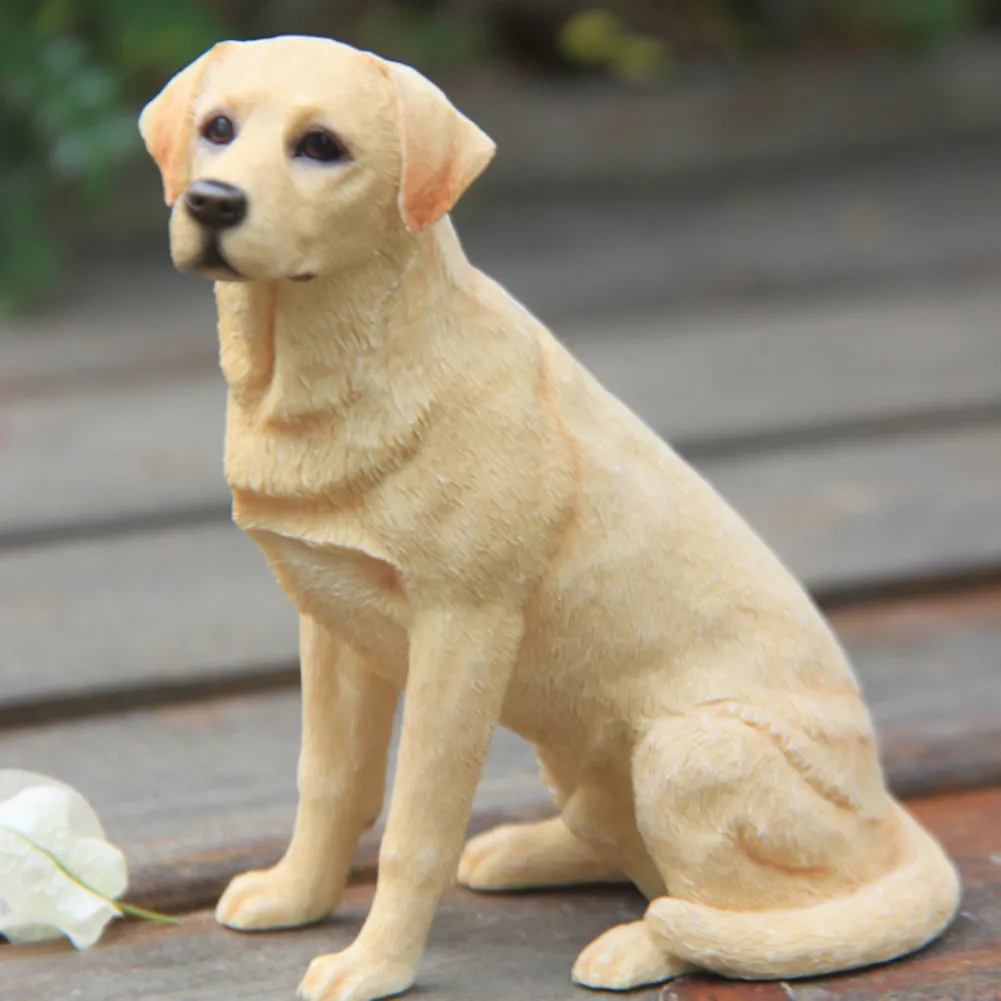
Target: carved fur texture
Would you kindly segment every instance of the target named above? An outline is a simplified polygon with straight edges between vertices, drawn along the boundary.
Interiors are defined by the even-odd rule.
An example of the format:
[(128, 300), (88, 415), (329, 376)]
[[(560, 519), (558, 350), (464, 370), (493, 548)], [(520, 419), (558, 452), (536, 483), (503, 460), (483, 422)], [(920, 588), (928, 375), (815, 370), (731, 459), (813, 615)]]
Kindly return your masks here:
[[(722, 498), (567, 352), (541, 323), (466, 259), (447, 213), (493, 155), (492, 142), (417, 72), (328, 40), (287, 37), (219, 46), (176, 77), (143, 113), (142, 132), (164, 175), (174, 262), (216, 278), (222, 368), (229, 387), (225, 464), (236, 522), (258, 543), (301, 618), (303, 725), (297, 822), (289, 850), (275, 868), (238, 877), (218, 903), (218, 920), (239, 929), (284, 927), (320, 919), (338, 904), (357, 839), (381, 812), (392, 719), (406, 688), (401, 744), (372, 910), (354, 945), (313, 962), (299, 990), (308, 1001), (363, 1001), (400, 992), (412, 984), (438, 900), (455, 878), (481, 891), (609, 880), (632, 880), (652, 902), (640, 921), (612, 929), (583, 951), (572, 974), (584, 986), (620, 989), (661, 981), (695, 967), (738, 978), (791, 978), (878, 963), (919, 948), (945, 929), (959, 904), (958, 876), (941, 848), (887, 792), (870, 715), (842, 650), (802, 587)], [(462, 845), (473, 796), (494, 728), (502, 723), (534, 744), (560, 816), (538, 824), (503, 827)], [(204, 179), (231, 185), (247, 196), (245, 219), (213, 234), (193, 217), (183, 193)], [(336, 136), (348, 155), (326, 163), (303, 156), (301, 138), (316, 129)], [(204, 132), (219, 115), (233, 123), (232, 138), (214, 143)]]

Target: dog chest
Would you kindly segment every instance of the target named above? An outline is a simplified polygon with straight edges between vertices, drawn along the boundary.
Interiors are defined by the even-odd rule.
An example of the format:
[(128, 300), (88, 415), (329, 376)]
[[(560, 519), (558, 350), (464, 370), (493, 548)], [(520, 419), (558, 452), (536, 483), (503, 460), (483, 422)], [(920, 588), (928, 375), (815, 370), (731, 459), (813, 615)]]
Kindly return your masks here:
[(353, 546), (312, 542), (260, 529), (248, 532), (262, 548), (282, 588), (301, 611), (312, 616), (352, 643), (395, 677), (405, 671), (409, 605), (404, 585), (398, 570), (390, 563)]

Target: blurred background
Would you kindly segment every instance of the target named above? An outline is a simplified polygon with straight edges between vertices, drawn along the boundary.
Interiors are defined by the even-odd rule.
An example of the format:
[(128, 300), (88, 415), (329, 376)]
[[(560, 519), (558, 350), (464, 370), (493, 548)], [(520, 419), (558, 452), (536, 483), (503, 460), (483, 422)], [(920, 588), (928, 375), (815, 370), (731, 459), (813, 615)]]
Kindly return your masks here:
[[(455, 211), (468, 255), (545, 319), (582, 361), (709, 478), (803, 579), (831, 617), (858, 668), (880, 729), (890, 782), (902, 795), (938, 792), (1001, 780), (1001, 0), (57, 0), (1, 0), (0, 38), (0, 764), (56, 774), (88, 795), (131, 860), (138, 900), (175, 909), (207, 907), (234, 870), (272, 861), (285, 845), (294, 812), (298, 718), (296, 617), (253, 543), (233, 528), (222, 470), (223, 392), (210, 283), (171, 269), (159, 176), (138, 141), (137, 114), (168, 78), (217, 40), (296, 32), (327, 34), (418, 66), (498, 142), (498, 157)], [(543, 797), (530, 749), (501, 732), (478, 799), (480, 809), (502, 809)]]
[[(501, 153), (472, 200), (487, 207), (515, 199), (558, 200), (643, 199), (644, 209), (606, 215), (596, 206), (589, 238), (601, 240), (606, 226), (640, 230), (636, 256), (671, 254), (694, 230), (699, 267), (634, 261), (643, 275), (617, 285), (624, 298), (682, 292), (727, 290), (774, 281), (809, 267), (827, 240), (823, 275), (888, 269), (906, 257), (948, 256), (943, 249), (893, 247), (893, 230), (919, 224), (892, 204), (896, 198), (920, 203), (934, 232), (942, 209), (929, 194), (960, 199), (967, 175), (938, 163), (945, 156), (965, 157), (972, 141), (994, 141), (1001, 126), (1001, 6), (998, 0), (620, 0), (603, 4), (557, 0), (6, 0), (0, 13), (0, 135), (0, 306), (9, 316), (44, 309), (64, 294), (84, 258), (164, 244), (155, 175), (136, 134), (136, 113), (168, 78), (217, 40), (294, 33), (329, 35), (415, 65), (437, 82), (497, 139)], [(724, 203), (754, 214), (755, 180), (809, 167), (833, 174), (835, 162), (864, 151), (881, 159), (904, 150), (911, 156), (890, 179), (881, 164), (878, 178), (856, 181), (852, 163), (836, 184), (849, 196), (802, 225), (826, 228), (804, 246), (749, 251), (727, 276), (717, 272), (739, 252), (722, 231), (708, 250), (696, 206), (713, 213)], [(950, 225), (950, 264), (985, 256), (961, 225), (984, 226), (971, 196), (962, 221)], [(754, 219), (758, 245), (770, 241), (768, 216)], [(556, 240), (562, 228), (547, 216), (538, 226)], [(731, 220), (739, 243), (747, 218)], [(815, 193), (830, 200), (833, 177)], [(899, 182), (921, 190), (893, 192)]]

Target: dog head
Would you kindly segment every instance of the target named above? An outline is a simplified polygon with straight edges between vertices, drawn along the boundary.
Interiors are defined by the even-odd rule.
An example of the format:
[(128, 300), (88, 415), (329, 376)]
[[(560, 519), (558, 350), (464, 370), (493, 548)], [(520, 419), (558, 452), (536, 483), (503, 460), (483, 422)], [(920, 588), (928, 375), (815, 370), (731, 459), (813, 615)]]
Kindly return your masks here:
[(327, 39), (288, 36), (251, 42), (221, 42), (173, 78), (142, 112), (138, 128), (162, 175), (166, 202), (171, 207), (170, 236), (172, 260), (179, 269), (195, 268), (218, 280), (303, 280), (342, 269), (385, 247), (387, 239), (427, 228), (444, 216), (491, 160), (495, 147), (489, 138), (451, 105), (440, 90), (411, 68)]

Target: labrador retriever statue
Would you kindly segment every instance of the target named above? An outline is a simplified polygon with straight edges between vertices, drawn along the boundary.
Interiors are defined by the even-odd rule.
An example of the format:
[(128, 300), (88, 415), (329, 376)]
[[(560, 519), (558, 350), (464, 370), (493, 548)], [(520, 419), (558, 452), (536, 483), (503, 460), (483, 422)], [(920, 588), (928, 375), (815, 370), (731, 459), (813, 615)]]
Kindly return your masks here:
[[(880, 963), (922, 947), (945, 929), (958, 907), (959, 878), (942, 849), (886, 791), (872, 724), (846, 656), (802, 587), (730, 507), (657, 436), (585, 371), (540, 323), (465, 257), (447, 213), (494, 155), (493, 142), (415, 70), (324, 38), (222, 42), (172, 79), (141, 115), (140, 130), (163, 175), (173, 263), (215, 279), (222, 370), (229, 386), (225, 462), (235, 521), (258, 543), (300, 615), (303, 721), (298, 810), (292, 844), (276, 867), (235, 878), (218, 904), (217, 920), (234, 929), (280, 928), (320, 920), (338, 904), (358, 837), (381, 813), (392, 724), (400, 692), (407, 687), (399, 756), (371, 912), (351, 947), (313, 961), (299, 990), (308, 1001), (364, 1001), (401, 992), (413, 984), (437, 903), (454, 879), (478, 891), (629, 879), (652, 901), (641, 919), (613, 928), (583, 950), (572, 971), (578, 984), (624, 990), (701, 968), (734, 978), (793, 978)], [(560, 813), (552, 820), (495, 829), (462, 846), (474, 792), (497, 723), (532, 742)]]

